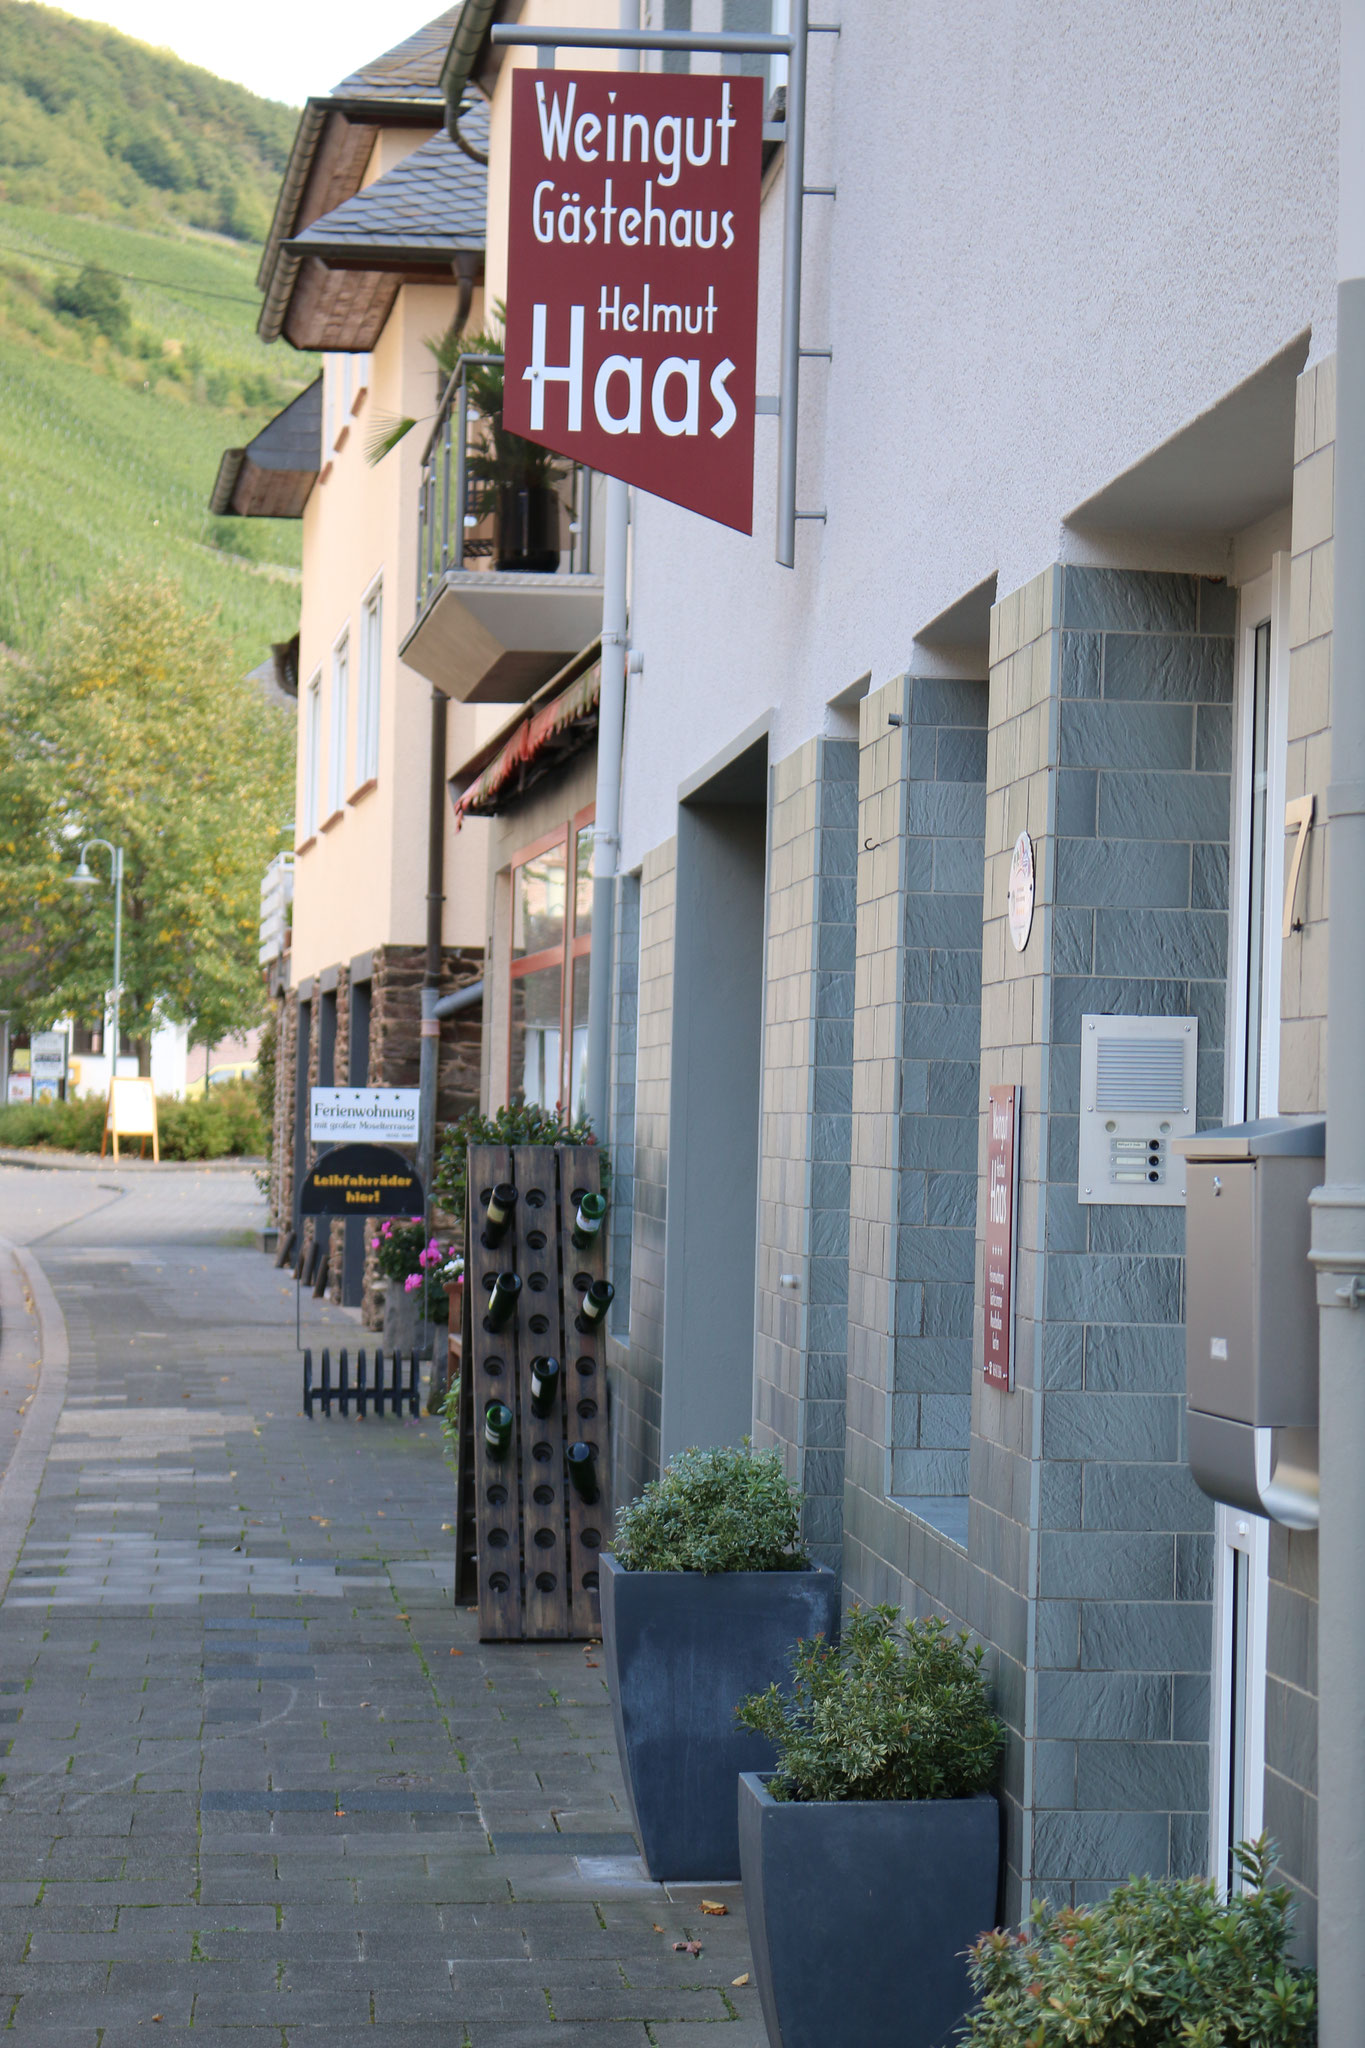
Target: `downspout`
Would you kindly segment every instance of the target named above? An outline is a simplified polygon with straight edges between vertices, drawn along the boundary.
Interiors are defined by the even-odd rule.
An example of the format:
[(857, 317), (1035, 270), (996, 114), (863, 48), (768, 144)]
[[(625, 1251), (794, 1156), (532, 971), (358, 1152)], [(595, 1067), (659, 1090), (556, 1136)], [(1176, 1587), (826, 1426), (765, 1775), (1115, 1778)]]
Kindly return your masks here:
[(441, 984), (446, 783), (447, 696), (433, 686), (431, 704), (425, 959), (421, 998), (417, 1172), (429, 1200), (434, 1155), (438, 1092), (439, 1047), (441, 1026), (437, 1010)]
[[(628, 568), (629, 486), (611, 477), (606, 483), (606, 522), (593, 851), (593, 897), (585, 1090), (587, 1115), (598, 1141), (608, 1143), (610, 1132), (611, 1009), (615, 888), (619, 864), (620, 806), (628, 648)], [(640, 0), (620, 0), (619, 27), (640, 29)], [(639, 52), (621, 51), (617, 63), (622, 70), (639, 70)]]
[(1365, 1617), (1359, 1586), (1365, 1543), (1365, 1086), (1360, 1050), (1365, 1020), (1365, 0), (1340, 0), (1340, 155), (1336, 437), (1334, 457), (1334, 603), (1327, 851), (1330, 912), (1327, 1013), (1326, 1184), (1314, 1192), (1312, 1246), (1319, 1310), (1321, 1497), (1319, 1647), (1319, 1901), (1320, 2040), (1323, 2048), (1357, 2048), (1365, 2005)]

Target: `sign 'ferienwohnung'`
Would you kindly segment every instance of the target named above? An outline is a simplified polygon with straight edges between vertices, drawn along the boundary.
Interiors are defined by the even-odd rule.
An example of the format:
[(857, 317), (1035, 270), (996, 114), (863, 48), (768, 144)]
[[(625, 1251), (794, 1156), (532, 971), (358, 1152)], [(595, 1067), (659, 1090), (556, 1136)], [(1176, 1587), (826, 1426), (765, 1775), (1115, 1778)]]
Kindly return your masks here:
[(504, 417), (509, 430), (738, 530), (751, 533), (762, 114), (762, 82), (744, 77), (522, 70), (514, 79)]

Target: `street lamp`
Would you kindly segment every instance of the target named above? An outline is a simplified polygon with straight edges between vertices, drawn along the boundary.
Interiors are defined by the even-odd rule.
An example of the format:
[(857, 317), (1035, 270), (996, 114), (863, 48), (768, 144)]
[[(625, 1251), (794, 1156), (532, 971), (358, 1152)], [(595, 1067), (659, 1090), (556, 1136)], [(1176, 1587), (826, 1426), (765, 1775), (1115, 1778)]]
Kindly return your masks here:
[(87, 854), (91, 847), (100, 847), (110, 852), (115, 901), (113, 989), (112, 1009), (113, 1023), (113, 1046), (110, 1069), (111, 1079), (116, 1075), (120, 1044), (121, 952), (121, 912), (124, 857), (123, 850), (102, 839), (86, 840), (81, 846), (79, 866), (72, 878), (74, 884), (84, 888), (93, 886), (98, 878), (88, 865)]

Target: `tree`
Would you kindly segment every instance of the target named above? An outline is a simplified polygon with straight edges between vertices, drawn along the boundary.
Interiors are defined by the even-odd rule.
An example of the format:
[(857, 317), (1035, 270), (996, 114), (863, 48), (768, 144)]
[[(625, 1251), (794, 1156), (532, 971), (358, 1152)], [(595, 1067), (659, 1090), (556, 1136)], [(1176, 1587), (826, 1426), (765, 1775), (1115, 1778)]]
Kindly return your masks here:
[(86, 263), (75, 279), (59, 278), (53, 287), (52, 301), (55, 311), (75, 318), (88, 320), (115, 345), (122, 345), (128, 338), (132, 321), (120, 281), (96, 265)]
[[(276, 850), (292, 798), (292, 722), (238, 674), (210, 618), (192, 613), (172, 583), (111, 583), (64, 615), (47, 671), (12, 663), (0, 669), (0, 1002), (20, 1025), (44, 1027), (56, 1016), (99, 1017), (112, 979), (114, 901), (110, 885), (84, 891), (71, 884), (82, 840), (99, 837), (125, 849), (122, 1022), (146, 1074), (154, 1021), (192, 1023), (196, 1037), (211, 1041), (258, 1021), (263, 999), (256, 956), (260, 876)], [(96, 852), (91, 863), (108, 877), (108, 855)]]

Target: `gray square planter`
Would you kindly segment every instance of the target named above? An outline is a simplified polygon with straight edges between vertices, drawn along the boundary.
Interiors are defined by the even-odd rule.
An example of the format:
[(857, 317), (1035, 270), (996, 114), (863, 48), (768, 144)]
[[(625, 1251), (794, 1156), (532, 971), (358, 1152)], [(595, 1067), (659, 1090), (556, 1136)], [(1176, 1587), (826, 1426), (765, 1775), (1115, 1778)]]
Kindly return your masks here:
[(927, 1801), (780, 1802), (771, 1799), (761, 1774), (745, 1773), (738, 1784), (738, 1817), (745, 1904), (757, 1985), (771, 2048), (829, 2048), (839, 2042), (860, 2048), (947, 2048), (972, 2001), (963, 1951), (996, 1920), (1000, 1849), (999, 1808), (993, 1796)]
[(611, 1554), (603, 1554), (601, 1584), (603, 1641), (617, 1743), (646, 1866), (655, 1880), (732, 1881), (740, 1877), (736, 1785), (741, 1771), (771, 1769), (775, 1759), (769, 1742), (735, 1724), (734, 1707), (746, 1694), (790, 1681), (789, 1656), (798, 1637), (838, 1635), (839, 1583), (827, 1568), (788, 1572), (722, 1574), (626, 1572)]

